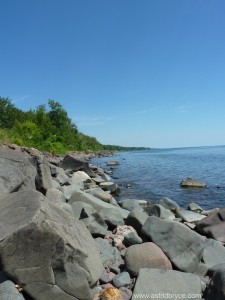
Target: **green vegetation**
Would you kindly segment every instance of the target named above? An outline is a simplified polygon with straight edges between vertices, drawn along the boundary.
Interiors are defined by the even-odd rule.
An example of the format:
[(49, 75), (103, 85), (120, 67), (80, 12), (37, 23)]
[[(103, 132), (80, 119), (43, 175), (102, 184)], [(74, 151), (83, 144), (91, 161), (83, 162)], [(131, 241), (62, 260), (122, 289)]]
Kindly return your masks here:
[(108, 145), (103, 145), (96, 140), (96, 138), (88, 136), (78, 131), (76, 126), (69, 117), (67, 113), (59, 102), (52, 100), (48, 100), (48, 108), (44, 105), (39, 105), (36, 109), (27, 111), (25, 112), (15, 107), (15, 106), (9, 98), (0, 98), (0, 142), (15, 143), (21, 146), (33, 147), (43, 151), (53, 152), (59, 154), (63, 154), (69, 151), (86, 151), (113, 150), (121, 151), (145, 149), (146, 148), (124, 147)]

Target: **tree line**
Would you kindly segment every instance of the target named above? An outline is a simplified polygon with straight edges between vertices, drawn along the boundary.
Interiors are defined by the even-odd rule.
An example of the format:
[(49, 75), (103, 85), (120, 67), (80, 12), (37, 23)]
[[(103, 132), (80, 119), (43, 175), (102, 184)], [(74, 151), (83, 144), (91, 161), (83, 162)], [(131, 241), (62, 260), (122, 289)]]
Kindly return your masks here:
[(96, 138), (84, 134), (80, 132), (74, 122), (69, 118), (67, 113), (59, 102), (51, 99), (48, 102), (48, 106), (44, 105), (40, 105), (36, 108), (28, 111), (23, 111), (15, 106), (10, 98), (4, 98), (0, 97), (0, 141), (11, 143), (15, 143), (21, 146), (33, 147), (43, 151), (53, 152), (59, 154), (63, 154), (69, 151), (85, 151), (89, 150), (93, 151), (106, 150), (132, 150), (143, 149), (145, 148), (126, 147), (107, 145), (102, 145)]

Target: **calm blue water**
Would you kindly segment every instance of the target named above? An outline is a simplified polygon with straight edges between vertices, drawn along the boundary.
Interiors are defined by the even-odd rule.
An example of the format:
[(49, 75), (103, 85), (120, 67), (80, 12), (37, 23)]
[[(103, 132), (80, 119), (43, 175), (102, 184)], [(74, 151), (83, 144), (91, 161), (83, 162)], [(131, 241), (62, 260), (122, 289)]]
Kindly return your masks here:
[[(101, 167), (105, 170), (111, 169), (105, 165), (107, 161), (116, 160), (120, 162), (119, 166), (115, 168), (112, 177), (114, 182), (116, 182), (121, 188), (120, 198), (118, 200), (125, 198), (134, 199), (145, 199), (156, 203), (162, 197), (169, 197), (177, 202), (181, 206), (186, 208), (189, 202), (196, 202), (205, 209), (209, 209), (215, 207), (225, 207), (225, 146), (217, 146), (215, 147), (205, 147), (166, 149), (157, 149), (141, 151), (122, 152), (116, 157), (109, 157), (97, 159), (93, 159), (92, 163)], [(187, 177), (190, 177), (204, 181), (208, 186), (203, 189), (193, 188), (195, 189), (185, 189), (180, 187), (180, 182)], [(126, 187), (127, 183), (131, 184), (131, 189)]]

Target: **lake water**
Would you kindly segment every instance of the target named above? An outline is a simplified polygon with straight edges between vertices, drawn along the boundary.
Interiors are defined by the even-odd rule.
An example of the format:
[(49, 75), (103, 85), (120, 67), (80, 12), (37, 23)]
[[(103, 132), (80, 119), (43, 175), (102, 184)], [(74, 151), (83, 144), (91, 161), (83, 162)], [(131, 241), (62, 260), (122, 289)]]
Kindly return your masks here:
[[(139, 151), (121, 152), (115, 157), (96, 158), (92, 160), (92, 163), (101, 167), (105, 170), (111, 169), (106, 166), (106, 162), (113, 160), (118, 160), (120, 164), (113, 170), (112, 180), (118, 184), (121, 190), (120, 196), (117, 201), (125, 198), (134, 199), (144, 199), (153, 202), (158, 202), (161, 197), (168, 197), (176, 201), (181, 207), (186, 208), (189, 202), (196, 202), (205, 209), (210, 209), (216, 207), (225, 207), (225, 146), (216, 146), (214, 147), (202, 147), (184, 148), (162, 149), (155, 149)], [(180, 187), (180, 182), (187, 177), (189, 177), (203, 181), (207, 184), (207, 188), (193, 188), (185, 189)], [(127, 184), (131, 184), (131, 188), (127, 188)]]

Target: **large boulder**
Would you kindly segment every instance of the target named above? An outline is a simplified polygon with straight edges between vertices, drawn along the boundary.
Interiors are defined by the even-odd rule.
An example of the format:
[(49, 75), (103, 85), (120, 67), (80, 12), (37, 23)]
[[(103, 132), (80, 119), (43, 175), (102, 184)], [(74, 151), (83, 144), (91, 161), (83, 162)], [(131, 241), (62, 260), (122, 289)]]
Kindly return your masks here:
[(15, 283), (10, 280), (3, 271), (0, 271), (0, 299), (3, 300), (24, 300), (24, 298), (23, 296), (16, 287)]
[(35, 159), (29, 157), (29, 155), (12, 150), (2, 148), (0, 151), (0, 196), (4, 194), (14, 192), (20, 190), (26, 190), (35, 188), (35, 178), (37, 174), (35, 163)]
[(130, 226), (134, 227), (134, 228), (140, 235), (142, 227), (143, 226), (145, 222), (148, 218), (149, 216), (143, 211), (138, 207), (137, 207), (133, 209), (129, 214), (126, 221), (126, 225), (130, 225)]
[(109, 203), (107, 203), (95, 197), (90, 194), (84, 192), (80, 190), (75, 190), (72, 195), (70, 199), (69, 198), (69, 203), (71, 204), (74, 202), (83, 202), (92, 205), (97, 211), (104, 208), (110, 208), (115, 209), (122, 214), (123, 218), (126, 219), (129, 213), (130, 212), (126, 210), (116, 206)]
[(27, 293), (36, 300), (44, 300), (48, 299), (63, 300), (90, 299), (94, 296), (91, 287), (93, 287), (102, 274), (103, 268), (99, 254), (93, 239), (84, 224), (80, 221), (75, 219), (57, 205), (53, 204), (39, 192), (31, 190), (27, 191), (14, 193), (0, 199), (0, 218), (1, 222), (0, 235), (0, 257), (2, 267), (7, 274), (22, 285)]
[(168, 209), (164, 208), (163, 206), (159, 204), (156, 204), (152, 206), (149, 211), (149, 216), (154, 216), (158, 217), (162, 219), (168, 219), (173, 220), (175, 219), (175, 215)]
[(208, 270), (210, 270), (217, 266), (221, 266), (221, 264), (224, 264), (225, 260), (225, 248), (222, 243), (212, 239), (207, 239), (205, 243), (205, 244), (203, 252), (202, 260), (206, 266)]
[(167, 197), (164, 197), (160, 199), (159, 204), (165, 208), (171, 210), (171, 211), (175, 211), (179, 210), (179, 205), (173, 200)]
[[(191, 299), (201, 299), (201, 293), (202, 295), (201, 286), (201, 282), (200, 277), (194, 274), (189, 273), (185, 273), (171, 270), (167, 270), (151, 269), (144, 268), (140, 270), (139, 275), (137, 279), (133, 293), (132, 300), (138, 299), (142, 296), (147, 296), (146, 299), (162, 299), (166, 298), (174, 300), (178, 299), (177, 297), (183, 297), (179, 299), (190, 300), (190, 294), (192, 297)], [(193, 296), (197, 296), (194, 298)]]
[(94, 173), (89, 166), (89, 163), (86, 161), (79, 159), (76, 158), (70, 155), (66, 155), (62, 161), (60, 165), (64, 170), (68, 170), (68, 169), (72, 171), (83, 171), (90, 176), (94, 177), (95, 175)]
[(125, 261), (126, 267), (131, 274), (135, 276), (139, 275), (139, 270), (142, 268), (146, 268), (167, 269), (173, 269), (169, 260), (160, 248), (155, 244), (151, 242), (147, 242), (140, 245), (135, 245), (131, 246), (126, 250), (125, 255)]
[(196, 226), (199, 232), (205, 235), (214, 239), (222, 242), (225, 243), (225, 208), (223, 208), (218, 211), (196, 223)]
[(205, 216), (195, 212), (187, 210), (182, 210), (184, 209), (180, 210), (176, 212), (176, 216), (177, 218), (181, 218), (183, 221), (191, 223), (196, 222), (203, 219), (204, 217), (205, 219)]
[(197, 269), (202, 256), (203, 251), (204, 247), (204, 238), (186, 226), (177, 222), (169, 220), (165, 220), (152, 216), (146, 220), (146, 221), (142, 228), (142, 233), (152, 241), (157, 244), (168, 257), (174, 266), (179, 270), (186, 272), (193, 272)]

